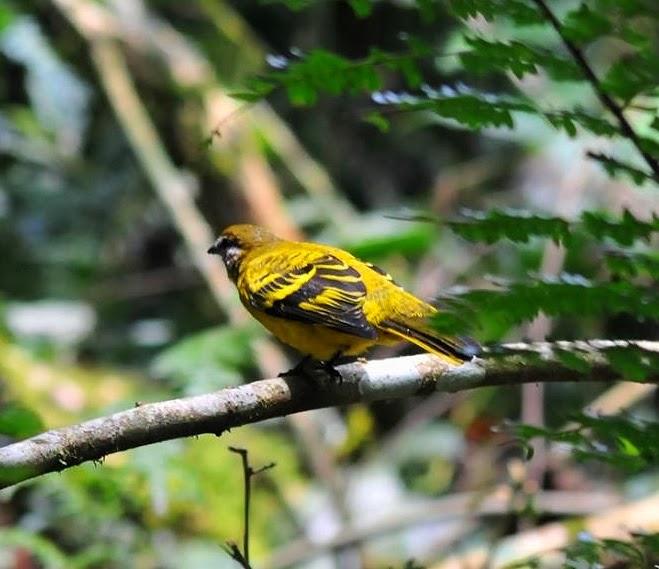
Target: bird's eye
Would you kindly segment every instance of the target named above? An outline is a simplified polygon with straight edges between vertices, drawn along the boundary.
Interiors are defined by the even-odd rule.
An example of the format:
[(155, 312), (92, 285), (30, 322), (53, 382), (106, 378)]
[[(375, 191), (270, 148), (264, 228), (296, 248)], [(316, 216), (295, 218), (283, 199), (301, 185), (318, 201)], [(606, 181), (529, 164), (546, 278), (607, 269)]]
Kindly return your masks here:
[(223, 235), (217, 239), (213, 245), (209, 248), (208, 253), (217, 254), (224, 257), (227, 250), (233, 248), (238, 247), (238, 243), (237, 240), (229, 236)]

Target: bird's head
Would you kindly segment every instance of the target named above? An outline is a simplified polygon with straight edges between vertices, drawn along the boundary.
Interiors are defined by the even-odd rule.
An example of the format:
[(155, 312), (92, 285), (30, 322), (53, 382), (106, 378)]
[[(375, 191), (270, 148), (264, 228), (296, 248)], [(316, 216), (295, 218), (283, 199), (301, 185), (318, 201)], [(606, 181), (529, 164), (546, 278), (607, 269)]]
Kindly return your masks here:
[(220, 256), (226, 266), (228, 274), (232, 280), (236, 281), (241, 263), (247, 254), (254, 249), (261, 246), (278, 241), (280, 239), (272, 233), (267, 228), (249, 224), (236, 224), (228, 227), (223, 231), (215, 242), (207, 251), (210, 254), (216, 254)]

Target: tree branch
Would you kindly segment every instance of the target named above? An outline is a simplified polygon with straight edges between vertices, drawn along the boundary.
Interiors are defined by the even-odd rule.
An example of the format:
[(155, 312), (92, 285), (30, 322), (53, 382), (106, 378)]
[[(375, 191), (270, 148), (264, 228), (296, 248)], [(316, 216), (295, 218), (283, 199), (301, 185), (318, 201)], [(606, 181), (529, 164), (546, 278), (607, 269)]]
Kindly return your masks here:
[[(324, 378), (295, 377), (267, 379), (198, 396), (146, 404), (113, 415), (58, 429), (0, 448), (0, 487), (5, 487), (50, 472), (60, 471), (87, 461), (101, 461), (108, 454), (180, 437), (209, 433), (219, 435), (231, 428), (293, 413), (325, 407), (430, 394), (436, 391), (455, 392), (487, 386), (514, 385), (535, 382), (591, 381), (610, 382), (626, 378), (607, 360), (607, 351), (625, 349), (645, 352), (650, 359), (659, 355), (659, 342), (594, 340), (588, 341), (521, 344), (509, 344), (498, 349), (496, 354), (455, 368), (429, 354), (399, 358), (351, 363), (338, 368), (343, 378), (342, 384), (331, 383)], [(563, 363), (566, 351), (582, 360), (576, 369)], [(644, 381), (648, 383), (659, 383), (659, 370), (654, 370)]]
[(592, 87), (601, 104), (615, 117), (620, 127), (622, 134), (633, 144), (653, 173), (653, 179), (659, 183), (659, 160), (644, 149), (641, 140), (625, 116), (622, 108), (605, 90), (579, 47), (565, 35), (562, 24), (551, 10), (544, 0), (534, 0), (536, 6), (556, 32)]

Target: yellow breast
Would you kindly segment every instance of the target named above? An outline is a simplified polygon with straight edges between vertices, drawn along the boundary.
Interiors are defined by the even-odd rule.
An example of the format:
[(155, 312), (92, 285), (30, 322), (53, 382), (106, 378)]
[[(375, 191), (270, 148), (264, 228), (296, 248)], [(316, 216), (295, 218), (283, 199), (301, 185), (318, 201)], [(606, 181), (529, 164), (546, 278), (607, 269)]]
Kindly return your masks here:
[(251, 314), (267, 329), (282, 342), (305, 354), (309, 355), (318, 360), (328, 361), (339, 352), (344, 355), (355, 356), (363, 353), (381, 340), (366, 339), (342, 333), (338, 331), (316, 324), (309, 324), (273, 317), (261, 312), (256, 311), (246, 305)]

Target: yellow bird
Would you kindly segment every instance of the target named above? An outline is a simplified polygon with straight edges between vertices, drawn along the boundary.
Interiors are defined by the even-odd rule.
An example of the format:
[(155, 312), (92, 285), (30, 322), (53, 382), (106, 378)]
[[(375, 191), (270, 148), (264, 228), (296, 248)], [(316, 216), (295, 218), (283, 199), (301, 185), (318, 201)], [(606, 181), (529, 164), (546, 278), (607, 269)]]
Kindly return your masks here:
[(239, 224), (226, 228), (207, 252), (221, 257), (245, 307), (258, 321), (281, 341), (306, 355), (305, 360), (286, 375), (303, 371), (309, 359), (313, 358), (333, 377), (341, 377), (333, 366), (340, 356), (357, 356), (375, 344), (390, 344), (402, 340), (410, 342), (454, 365), (470, 360), (480, 352), (480, 346), (470, 338), (442, 336), (429, 325), (428, 319), (437, 312), (436, 308), (414, 296), (395, 283), (391, 276), (372, 264), (360, 260), (344, 250), (321, 244), (282, 240), (262, 226)]

